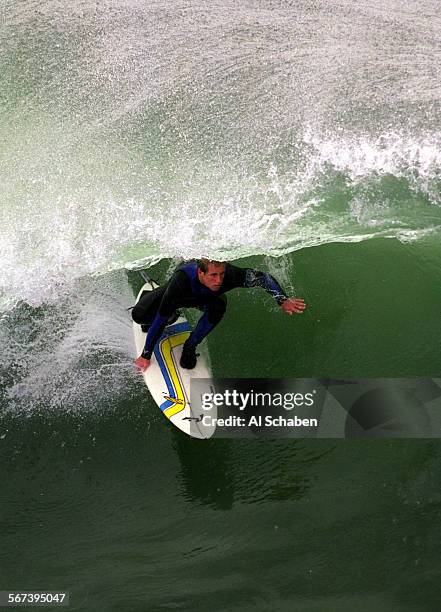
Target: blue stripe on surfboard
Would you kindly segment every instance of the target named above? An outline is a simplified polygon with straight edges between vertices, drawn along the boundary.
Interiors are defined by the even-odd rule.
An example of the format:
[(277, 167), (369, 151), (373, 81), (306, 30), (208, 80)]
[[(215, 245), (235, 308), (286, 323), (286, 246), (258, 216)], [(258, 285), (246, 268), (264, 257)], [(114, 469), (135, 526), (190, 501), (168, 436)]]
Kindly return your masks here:
[[(188, 331), (192, 331), (191, 325), (187, 322), (183, 322), (166, 327), (155, 347), (154, 353), (162, 374), (167, 386), (169, 396), (174, 397), (175, 393), (175, 389), (171, 380), (168, 369), (160, 350), (160, 342), (164, 339), (177, 334)], [(166, 400), (160, 407), (161, 411), (165, 411), (169, 407), (173, 406), (173, 402)]]

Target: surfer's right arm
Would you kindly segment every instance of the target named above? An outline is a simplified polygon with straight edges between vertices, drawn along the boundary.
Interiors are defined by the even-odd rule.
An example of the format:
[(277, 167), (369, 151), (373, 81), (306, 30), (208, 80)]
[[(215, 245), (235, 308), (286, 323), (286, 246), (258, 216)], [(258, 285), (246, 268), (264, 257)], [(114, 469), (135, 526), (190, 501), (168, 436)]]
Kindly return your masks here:
[(188, 280), (187, 275), (182, 271), (178, 271), (173, 274), (170, 280), (162, 298), (159, 308), (148, 332), (144, 348), (140, 356), (135, 363), (139, 360), (144, 360), (140, 364), (144, 364), (142, 369), (146, 369), (150, 364), (150, 360), (155, 346), (162, 334), (166, 326), (168, 320), (179, 306), (179, 299), (182, 294), (183, 286)]

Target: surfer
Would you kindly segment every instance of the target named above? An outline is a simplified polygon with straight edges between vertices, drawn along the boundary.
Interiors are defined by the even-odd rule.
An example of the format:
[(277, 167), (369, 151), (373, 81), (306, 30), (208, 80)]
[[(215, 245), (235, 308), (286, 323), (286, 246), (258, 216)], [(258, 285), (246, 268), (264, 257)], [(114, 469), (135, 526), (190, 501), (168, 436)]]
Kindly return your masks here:
[(180, 364), (182, 368), (193, 369), (197, 361), (196, 347), (221, 320), (225, 312), (227, 304), (226, 298), (223, 294), (232, 289), (242, 287), (246, 288), (261, 287), (274, 297), (283, 312), (289, 315), (304, 312), (306, 305), (302, 298), (288, 298), (274, 277), (264, 272), (249, 268), (240, 268), (229, 263), (210, 260), (204, 258), (179, 265), (166, 285), (157, 288), (143, 295), (132, 310), (132, 319), (143, 327), (143, 331), (148, 331), (144, 349), (141, 354), (135, 361), (135, 365), (142, 371), (149, 367), (153, 350), (165, 327), (175, 317), (177, 308), (197, 307), (204, 312), (196, 326), (184, 344)]

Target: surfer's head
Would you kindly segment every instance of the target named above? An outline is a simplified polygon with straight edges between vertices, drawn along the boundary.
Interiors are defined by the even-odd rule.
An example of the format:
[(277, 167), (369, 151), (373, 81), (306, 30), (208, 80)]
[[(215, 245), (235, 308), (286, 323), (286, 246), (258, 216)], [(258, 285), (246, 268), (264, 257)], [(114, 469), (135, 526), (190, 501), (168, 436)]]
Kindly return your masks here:
[(213, 291), (218, 291), (222, 284), (225, 273), (225, 262), (216, 261), (203, 258), (203, 259), (198, 260), (198, 278), (201, 283)]

